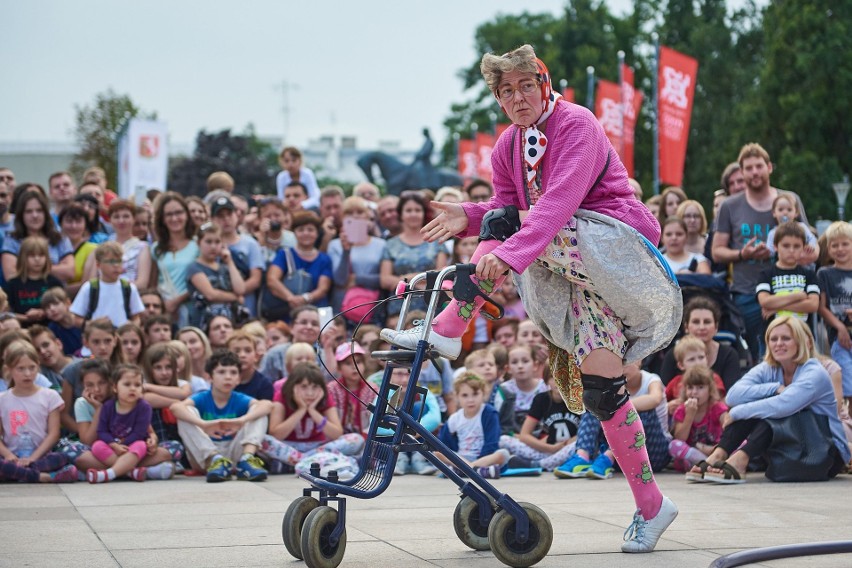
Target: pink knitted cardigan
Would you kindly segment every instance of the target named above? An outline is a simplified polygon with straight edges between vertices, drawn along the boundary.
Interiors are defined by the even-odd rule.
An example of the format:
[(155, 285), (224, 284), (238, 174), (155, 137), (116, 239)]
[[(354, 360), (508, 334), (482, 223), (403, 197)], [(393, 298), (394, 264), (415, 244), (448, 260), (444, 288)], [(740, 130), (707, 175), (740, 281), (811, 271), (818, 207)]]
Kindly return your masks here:
[[(646, 207), (636, 199), (628, 182), (627, 172), (597, 119), (588, 109), (560, 99), (544, 130), (548, 140), (548, 146), (541, 166), (543, 194), (524, 221), (521, 230), (492, 251), (518, 273), (523, 272), (543, 251), (547, 245), (580, 207), (609, 216), (635, 228), (653, 243), (659, 242), (660, 230), (659, 223)], [(462, 203), (469, 222), (468, 227), (460, 236), (478, 236), (483, 215), (488, 211), (506, 205), (514, 205), (523, 210), (528, 209), (523, 183), (524, 165), (519, 127), (512, 125), (499, 138), (492, 154), (494, 196), (486, 203)], [(608, 152), (610, 163), (604, 176), (595, 188), (591, 187), (605, 167)]]

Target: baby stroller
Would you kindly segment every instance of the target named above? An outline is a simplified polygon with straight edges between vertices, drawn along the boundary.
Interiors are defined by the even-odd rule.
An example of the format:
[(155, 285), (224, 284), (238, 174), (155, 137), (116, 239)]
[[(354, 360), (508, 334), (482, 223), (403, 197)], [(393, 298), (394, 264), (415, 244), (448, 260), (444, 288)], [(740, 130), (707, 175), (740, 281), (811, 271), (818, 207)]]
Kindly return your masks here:
[[(388, 361), (375, 404), (367, 405), (373, 414), (358, 474), (350, 480), (340, 480), (336, 471), (330, 471), (326, 477), (321, 477), (319, 464), (312, 464), (310, 473), (300, 475), (311, 485), (287, 509), (282, 525), (282, 535), (285, 546), (292, 556), (304, 560), (308, 568), (335, 568), (342, 562), (346, 545), (346, 497), (370, 499), (381, 495), (390, 485), (399, 452), (418, 452), (460, 488), (461, 498), (452, 517), (457, 537), (467, 546), (475, 550), (490, 550), (501, 562), (514, 567), (529, 567), (546, 557), (552, 543), (553, 531), (548, 516), (535, 505), (517, 502), (494, 487), (422, 425), (413, 410), (417, 392), (424, 396), (426, 389), (416, 386), (422, 365), (431, 355), (428, 340), (432, 320), (436, 313), (444, 283), (454, 278), (453, 292), (456, 298), (471, 302), (477, 294), (490, 301), (472, 282), (470, 277), (475, 271), (474, 265), (452, 265), (440, 271), (417, 274), (409, 283), (401, 283), (397, 291), (404, 297), (398, 326), (401, 330), (413, 294), (425, 294), (429, 306), (423, 324), (423, 335), (415, 351), (397, 349), (373, 353), (373, 357)], [(402, 401), (390, 402), (392, 369), (398, 367), (410, 368), (409, 386)], [(453, 465), (447, 465), (434, 455), (435, 450), (441, 452)], [(379, 428), (393, 430), (392, 436), (378, 436)], [(426, 283), (426, 290), (414, 290), (421, 281)]]

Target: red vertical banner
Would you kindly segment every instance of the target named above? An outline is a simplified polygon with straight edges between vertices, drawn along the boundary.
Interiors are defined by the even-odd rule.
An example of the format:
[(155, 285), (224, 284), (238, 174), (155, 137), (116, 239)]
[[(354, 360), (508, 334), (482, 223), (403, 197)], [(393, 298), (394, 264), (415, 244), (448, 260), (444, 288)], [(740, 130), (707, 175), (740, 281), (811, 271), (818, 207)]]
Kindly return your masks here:
[(598, 79), (596, 93), (595, 114), (603, 127), (606, 134), (615, 149), (619, 149), (621, 145), (622, 128), (621, 105), (621, 91), (618, 84), (608, 81)]
[(622, 69), (621, 101), (624, 114), (623, 123), (622, 141), (620, 155), (630, 177), (635, 177), (634, 158), (635, 127), (641, 106), (643, 97), (642, 93), (634, 89), (634, 73), (632, 68), (623, 64)]
[(698, 66), (697, 60), (666, 47), (661, 47), (658, 76), (658, 113), (660, 180), (662, 183), (680, 186), (682, 185), (687, 144)]
[(567, 101), (573, 103), (575, 102), (575, 92), (574, 88), (565, 88), (562, 92), (562, 97)]
[(458, 143), (458, 171), (464, 180), (468, 180), (477, 177), (477, 156), (475, 150), (475, 143), (473, 140), (461, 139)]
[(496, 141), (494, 136), (484, 133), (478, 133), (476, 142), (477, 162), (477, 176), (482, 179), (486, 180), (490, 183), (492, 179), (492, 172), (491, 155)]
[(498, 138), (508, 129), (511, 124), (505, 123), (500, 123), (502, 124), (497, 124), (496, 129), (496, 137)]

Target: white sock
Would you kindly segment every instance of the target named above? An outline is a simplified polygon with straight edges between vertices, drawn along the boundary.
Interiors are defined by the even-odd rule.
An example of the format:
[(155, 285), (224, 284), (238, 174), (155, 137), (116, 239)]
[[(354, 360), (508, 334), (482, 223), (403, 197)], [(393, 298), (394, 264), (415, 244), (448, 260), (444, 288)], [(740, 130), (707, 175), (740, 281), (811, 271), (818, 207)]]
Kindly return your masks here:
[(254, 454), (249, 453), (245, 453), (241, 456), (240, 461), (245, 461), (249, 459), (250, 458), (254, 457)]
[(170, 479), (174, 473), (174, 463), (167, 461), (147, 468), (147, 479)]
[(693, 447), (690, 447), (685, 456), (686, 460), (690, 462), (693, 465), (697, 465), (701, 460), (706, 460), (707, 456), (699, 450)]

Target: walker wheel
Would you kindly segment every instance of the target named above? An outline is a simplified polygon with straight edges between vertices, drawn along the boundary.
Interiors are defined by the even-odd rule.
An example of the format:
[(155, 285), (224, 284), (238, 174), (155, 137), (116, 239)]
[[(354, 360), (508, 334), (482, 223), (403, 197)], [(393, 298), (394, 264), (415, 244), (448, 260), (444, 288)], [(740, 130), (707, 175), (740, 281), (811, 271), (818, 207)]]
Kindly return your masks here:
[(336, 509), (326, 506), (319, 506), (310, 512), (305, 520), (304, 526), (301, 535), (301, 553), (308, 568), (336, 568), (342, 561), (346, 546), (346, 535), (345, 528), (336, 545), (332, 545), (329, 541), (331, 535), (337, 525), (338, 513)]
[(505, 564), (514, 568), (527, 568), (541, 561), (548, 554), (553, 538), (552, 526), (548, 517), (540, 508), (528, 503), (518, 503), (525, 510), (529, 518), (529, 534), (525, 543), (517, 542), (515, 533), (516, 521), (506, 510), (501, 510), (496, 513), (489, 525), (488, 536), (492, 551), (496, 558)]
[(294, 500), (288, 508), (284, 516), (282, 524), (282, 538), (287, 551), (294, 557), (301, 560), (303, 558), (301, 550), (301, 535), (306, 518), (310, 512), (320, 505), (318, 500), (313, 497), (307, 496), (303, 496)]
[(479, 514), (479, 504), (469, 496), (465, 496), (456, 506), (453, 517), (453, 523), (456, 534), (463, 544), (474, 550), (485, 551), (491, 548), (488, 538), (488, 525), (481, 524)]

